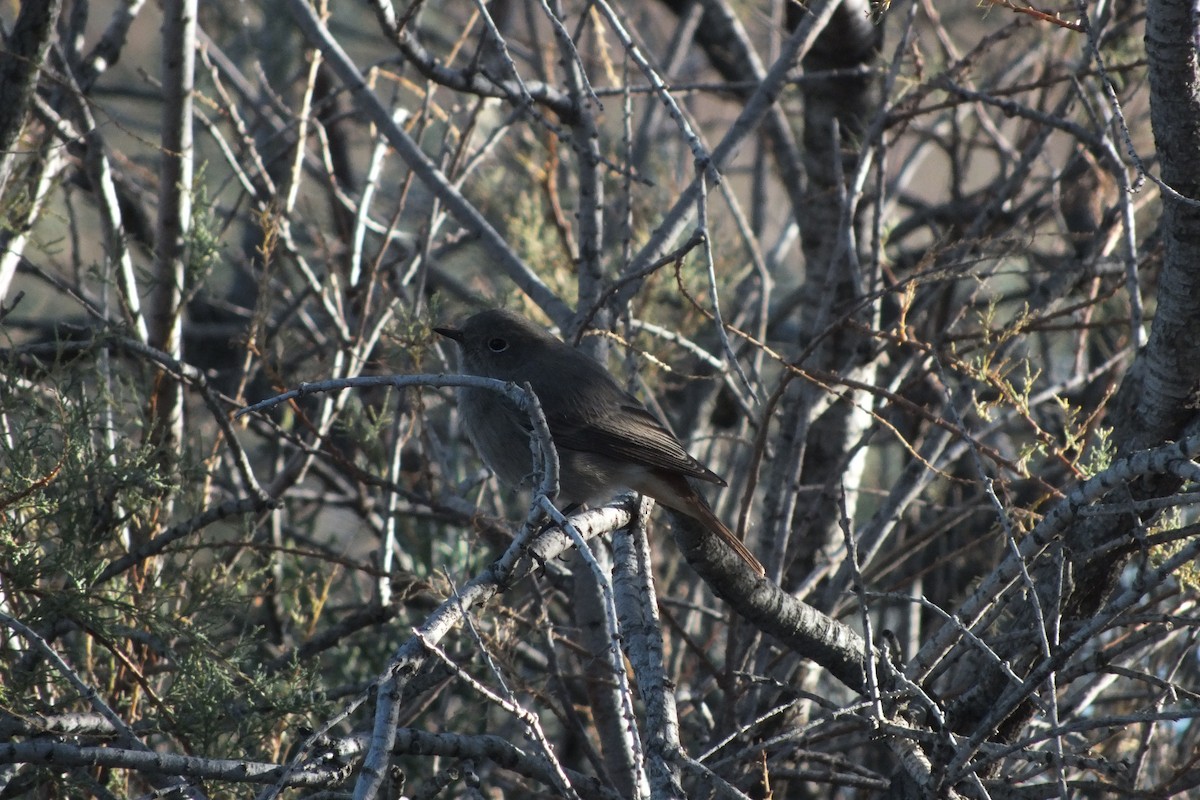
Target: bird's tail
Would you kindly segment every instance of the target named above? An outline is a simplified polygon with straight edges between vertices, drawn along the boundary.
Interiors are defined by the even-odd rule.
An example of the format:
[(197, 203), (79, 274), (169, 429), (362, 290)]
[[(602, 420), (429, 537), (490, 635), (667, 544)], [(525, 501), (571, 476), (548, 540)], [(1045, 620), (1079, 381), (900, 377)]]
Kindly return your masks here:
[(728, 527), (718, 518), (704, 498), (683, 474), (662, 470), (644, 470), (630, 488), (654, 498), (662, 505), (697, 520), (737, 553), (759, 576), (766, 576), (764, 567)]
[(696, 510), (701, 513), (692, 514), (730, 547), (760, 576), (765, 576), (765, 568), (743, 543), (716, 515), (703, 500)]

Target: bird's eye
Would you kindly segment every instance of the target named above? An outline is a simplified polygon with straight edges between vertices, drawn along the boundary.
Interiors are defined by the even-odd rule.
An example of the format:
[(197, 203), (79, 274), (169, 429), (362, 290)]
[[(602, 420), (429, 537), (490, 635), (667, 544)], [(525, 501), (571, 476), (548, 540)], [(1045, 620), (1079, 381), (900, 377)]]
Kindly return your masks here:
[(508, 349), (508, 341), (502, 338), (496, 337), (489, 340), (487, 344), (489, 349), (493, 352), (498, 353), (503, 352)]

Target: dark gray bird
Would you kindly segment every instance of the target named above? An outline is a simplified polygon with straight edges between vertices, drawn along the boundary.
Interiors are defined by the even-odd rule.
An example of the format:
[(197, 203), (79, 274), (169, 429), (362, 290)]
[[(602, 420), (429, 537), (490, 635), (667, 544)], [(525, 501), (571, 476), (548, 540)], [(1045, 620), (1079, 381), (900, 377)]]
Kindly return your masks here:
[(1105, 226), (1108, 213), (1118, 200), (1118, 186), (1115, 180), (1086, 148), (1079, 147), (1060, 174), (1060, 210), (1069, 232), (1077, 258), (1081, 261), (1087, 261), (1101, 246), (1098, 235)]
[[(692, 478), (724, 486), (726, 482), (687, 453), (677, 438), (634, 397), (622, 389), (602, 365), (582, 352), (577, 351), (528, 320), (507, 310), (489, 310), (473, 315), (458, 328), (440, 327), (434, 331), (457, 342), (462, 354), (462, 373), (518, 383), (528, 382), (538, 396), (560, 459), (560, 499), (569, 505), (605, 503), (621, 491), (630, 490), (652, 497), (664, 506), (696, 519), (733, 550), (760, 575), (766, 574), (760, 562), (724, 524), (688, 480)], [(518, 487), (532, 474), (532, 457), (529, 447), (530, 423), (527, 415), (499, 393), (483, 389), (459, 388), (459, 407), (467, 432), (483, 459), (503, 482)]]

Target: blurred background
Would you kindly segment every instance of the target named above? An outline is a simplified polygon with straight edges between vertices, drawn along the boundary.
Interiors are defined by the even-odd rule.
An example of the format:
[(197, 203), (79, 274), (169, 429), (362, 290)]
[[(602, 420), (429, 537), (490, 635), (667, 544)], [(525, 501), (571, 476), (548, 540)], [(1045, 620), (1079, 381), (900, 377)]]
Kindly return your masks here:
[[(335, 796), (357, 782), (359, 796), (864, 797), (943, 783), (973, 796), (1171, 796), (1196, 783), (1194, 591), (1189, 575), (1152, 572), (1181, 550), (1194, 522), (1188, 480), (1128, 474), (1065, 527), (1028, 539), (1062, 498), (1124, 454), (1185, 437), (1194, 404), (1127, 376), (1151, 337), (1165, 267), (1162, 198), (1146, 175), (1159, 174), (1144, 4), (1114, 2), (1037, 10), (1005, 4), (720, 2), (258, 3), (4, 3), (4, 158), (0, 170), (0, 594), (0, 634), (0, 738), (14, 747), (0, 762), (0, 797), (138, 797), (176, 781), (213, 796)], [(650, 523), (652, 592), (644, 601), (662, 640), (658, 671), (676, 721), (652, 715), (642, 666), (629, 664), (630, 684), (611, 670), (602, 590), (576, 555), (550, 561), (438, 637), (454, 668), (431, 656), (390, 684), (389, 662), (431, 613), (502, 554), (529, 511), (530, 497), (497, 484), (462, 434), (451, 389), (374, 386), (308, 394), (235, 420), (237, 409), (315, 380), (455, 371), (454, 354), (430, 329), (496, 305), (523, 312), (601, 360), (729, 485), (707, 496), (790, 599), (888, 651), (910, 683), (875, 688), (876, 708), (825, 663), (728, 603), (685, 561), (662, 511)], [(381, 776), (357, 772), (383, 684), (398, 687), (392, 721), (402, 733)], [(278, 763), (306, 764), (336, 739), (349, 772), (290, 789)], [(166, 771), (138, 766), (134, 743), (193, 759)], [(264, 788), (204, 761), (222, 757), (262, 765)], [(1179, 332), (1197, 321), (1185, 284), (1170, 283)], [(480, 686), (536, 716), (539, 733)], [(123, 732), (81, 687), (90, 687), (130, 728)], [(660, 776), (641, 759), (669, 741)], [(1113, 593), (1133, 586), (1137, 601), (1113, 607)], [(1175, 377), (1186, 384), (1193, 360), (1180, 354)], [(607, 570), (609, 536), (590, 541)], [(1170, 421), (1143, 426), (1161, 400)]]

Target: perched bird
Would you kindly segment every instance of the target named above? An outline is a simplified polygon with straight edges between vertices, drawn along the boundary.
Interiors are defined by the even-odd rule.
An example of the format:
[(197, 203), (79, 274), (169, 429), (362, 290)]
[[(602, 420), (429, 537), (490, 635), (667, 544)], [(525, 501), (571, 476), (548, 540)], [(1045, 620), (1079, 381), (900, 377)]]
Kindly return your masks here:
[[(662, 505), (693, 518), (730, 547), (761, 576), (766, 573), (761, 564), (713, 512), (707, 502), (689, 482), (690, 478), (724, 486), (726, 482), (689, 455), (675, 436), (633, 396), (623, 390), (603, 366), (585, 354), (574, 349), (525, 318), (505, 310), (489, 310), (473, 315), (458, 328), (440, 327), (433, 330), (460, 345), (462, 373), (520, 383), (528, 382), (538, 397), (559, 457), (559, 499), (568, 504), (592, 504), (605, 502), (626, 489), (652, 497)], [(527, 415), (501, 394), (485, 389), (460, 387), (458, 394), (460, 412), (467, 432), (482, 458), (504, 483), (520, 486), (533, 471), (529, 440), (531, 425)]]
[(1119, 198), (1117, 181), (1101, 165), (1088, 149), (1079, 146), (1060, 174), (1060, 211), (1066, 224), (1077, 258), (1081, 261), (1087, 261), (1103, 244), (1097, 235), (1105, 228), (1109, 213)]

